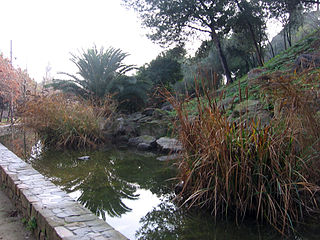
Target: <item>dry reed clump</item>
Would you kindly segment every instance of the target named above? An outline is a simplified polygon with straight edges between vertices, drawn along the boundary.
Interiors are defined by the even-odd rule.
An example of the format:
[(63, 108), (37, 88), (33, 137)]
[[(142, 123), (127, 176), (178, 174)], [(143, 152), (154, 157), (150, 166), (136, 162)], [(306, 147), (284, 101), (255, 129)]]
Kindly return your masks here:
[(190, 207), (202, 207), (210, 209), (215, 217), (234, 215), (238, 220), (248, 216), (255, 216), (258, 221), (266, 221), (283, 234), (293, 230), (295, 223), (302, 221), (307, 214), (319, 213), (319, 199), (318, 192), (320, 188), (315, 180), (319, 180), (319, 173), (311, 169), (319, 160), (319, 122), (313, 117), (314, 113), (309, 101), (308, 93), (294, 85), (294, 79), (286, 78), (280, 78), (269, 81), (268, 85), (264, 86), (264, 90), (271, 92), (280, 104), (279, 111), (282, 112), (281, 117), (275, 117), (267, 126), (262, 126), (257, 122), (246, 119), (246, 115), (240, 116), (240, 124), (231, 122), (222, 114), (215, 101), (207, 94), (203, 97), (197, 96), (197, 105), (198, 117), (190, 119), (188, 111), (187, 101), (182, 102), (169, 95), (168, 99), (176, 110), (178, 118), (178, 130), (179, 138), (184, 147), (183, 158), (179, 166), (179, 177), (184, 183), (183, 189), (180, 194), (185, 204)]
[(99, 128), (99, 122), (102, 117), (107, 117), (111, 115), (115, 108), (115, 104), (108, 97), (104, 103), (95, 104), (91, 101), (87, 101), (76, 98), (68, 98), (62, 94), (54, 94), (52, 95), (32, 96), (20, 109), (23, 124), (27, 127), (34, 129), (40, 136), (46, 145), (54, 145), (57, 147), (92, 147), (103, 141), (103, 137)]

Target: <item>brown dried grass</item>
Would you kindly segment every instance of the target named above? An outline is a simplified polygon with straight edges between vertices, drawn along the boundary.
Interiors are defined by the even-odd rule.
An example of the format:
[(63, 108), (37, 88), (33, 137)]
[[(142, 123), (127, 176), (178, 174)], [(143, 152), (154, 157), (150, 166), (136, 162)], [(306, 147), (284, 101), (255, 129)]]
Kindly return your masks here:
[(216, 102), (207, 91), (203, 90), (205, 96), (200, 96), (198, 89), (196, 98), (198, 114), (196, 118), (190, 117), (188, 109), (189, 99), (181, 102), (167, 92), (167, 98), (175, 108), (177, 115), (176, 129), (180, 140), (184, 146), (183, 157), (179, 165), (179, 178), (184, 184), (181, 194), (183, 203), (190, 207), (210, 208), (214, 217), (234, 215), (238, 221), (248, 216), (255, 216), (258, 221), (266, 221), (283, 234), (294, 230), (295, 223), (301, 222), (307, 214), (319, 213), (319, 200), (318, 193), (320, 189), (318, 185), (319, 173), (312, 168), (318, 164), (320, 151), (319, 142), (319, 119), (316, 119), (312, 103), (307, 91), (303, 89), (301, 83), (296, 83), (294, 77), (283, 77), (272, 79), (262, 87), (265, 92), (272, 93), (273, 100), (278, 103), (278, 111), (282, 114), (277, 114), (268, 125), (262, 126), (257, 122), (247, 119), (246, 115), (240, 116), (240, 123), (231, 122), (221, 111)]
[(47, 145), (53, 145), (57, 147), (74, 147), (78, 148), (85, 147), (93, 147), (103, 142), (103, 137), (99, 127), (99, 121), (103, 118), (111, 116), (116, 107), (111, 98), (107, 98), (104, 103), (82, 100), (84, 99), (66, 97), (64, 94), (53, 94), (49, 95), (31, 96), (29, 100), (21, 106), (20, 110), (22, 118), (22, 122), (25, 126), (33, 129), (37, 132)]

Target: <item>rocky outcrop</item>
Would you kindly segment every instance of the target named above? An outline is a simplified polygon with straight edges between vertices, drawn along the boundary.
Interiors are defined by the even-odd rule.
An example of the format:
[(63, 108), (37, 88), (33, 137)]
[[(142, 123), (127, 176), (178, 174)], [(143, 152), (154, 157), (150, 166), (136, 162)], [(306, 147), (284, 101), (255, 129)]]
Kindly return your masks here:
[(174, 153), (176, 154), (167, 155), (158, 157), (157, 160), (160, 161), (166, 161), (177, 160), (181, 158), (182, 156), (180, 154)]
[(158, 145), (160, 151), (165, 152), (169, 152), (173, 153), (174, 152), (178, 152), (182, 151), (183, 147), (181, 143), (177, 140), (173, 138), (163, 137), (161, 138), (159, 138), (156, 142)]
[(156, 138), (152, 136), (146, 135), (142, 135), (144, 136), (133, 137), (135, 138), (130, 138), (128, 143), (129, 143), (130, 147), (131, 146), (137, 147), (138, 150), (151, 150), (156, 148)]
[(272, 113), (264, 108), (263, 104), (260, 101), (256, 100), (246, 100), (236, 105), (234, 109), (233, 110), (232, 115), (229, 117), (230, 121), (232, 120), (236, 122), (240, 122), (240, 115), (242, 116), (242, 120), (253, 120), (256, 122), (260, 122), (260, 126), (266, 126), (271, 121), (272, 117)]
[(300, 72), (307, 69), (319, 67), (320, 65), (320, 55), (318, 54), (301, 54), (296, 60), (294, 64), (294, 71)]
[[(130, 139), (140, 136), (154, 136), (155, 138), (159, 138), (167, 135), (168, 131), (168, 126), (170, 121), (167, 117), (166, 111), (159, 109), (153, 109), (149, 108), (142, 112), (138, 112), (128, 115), (123, 115), (115, 119), (106, 122), (103, 127), (103, 131), (106, 139), (110, 139), (114, 143), (129, 143)], [(145, 143), (141, 144), (139, 148), (145, 148), (150, 149)]]
[(227, 110), (231, 109), (234, 103), (234, 98), (230, 97), (223, 99), (222, 100), (218, 102), (218, 107), (222, 110)]
[(261, 68), (256, 68), (252, 69), (251, 71), (249, 71), (247, 75), (248, 77), (249, 83), (252, 80), (256, 79), (262, 75), (266, 70), (267, 69)]

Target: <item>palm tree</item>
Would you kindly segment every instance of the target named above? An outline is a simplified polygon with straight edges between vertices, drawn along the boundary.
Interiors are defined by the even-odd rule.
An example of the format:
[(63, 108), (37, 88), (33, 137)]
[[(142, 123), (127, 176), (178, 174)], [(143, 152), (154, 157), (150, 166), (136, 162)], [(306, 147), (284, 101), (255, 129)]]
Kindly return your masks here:
[(117, 80), (130, 70), (134, 69), (134, 65), (127, 65), (122, 62), (129, 55), (120, 50), (110, 47), (105, 52), (102, 47), (99, 51), (94, 45), (94, 47), (82, 52), (79, 56), (72, 54), (72, 58), (70, 60), (77, 66), (78, 70), (77, 75), (75, 75), (63, 72), (61, 74), (65, 75), (71, 78), (71, 80), (67, 80), (55, 79), (53, 83), (49, 85), (57, 89), (62, 90), (65, 92), (72, 92), (77, 95), (87, 98), (95, 98), (102, 99), (110, 92)]

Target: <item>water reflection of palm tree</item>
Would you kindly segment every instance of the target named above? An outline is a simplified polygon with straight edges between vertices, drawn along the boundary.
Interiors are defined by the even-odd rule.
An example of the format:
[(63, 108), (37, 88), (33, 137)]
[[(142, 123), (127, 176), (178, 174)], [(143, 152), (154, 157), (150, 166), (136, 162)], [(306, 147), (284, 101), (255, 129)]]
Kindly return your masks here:
[[(115, 158), (109, 155), (108, 160), (102, 158), (92, 159), (88, 161), (77, 161), (73, 153), (67, 152), (57, 154), (57, 151), (46, 151), (39, 159), (31, 161), (34, 168), (38, 169), (55, 183), (68, 193), (79, 191), (80, 193), (79, 201), (93, 212), (105, 219), (105, 212), (111, 216), (119, 216), (131, 210), (123, 203), (123, 199), (138, 199), (138, 195), (133, 194), (137, 191), (137, 186), (121, 178), (117, 173), (114, 166), (115, 162), (111, 160)], [(76, 153), (78, 157), (80, 153)]]
[(129, 199), (133, 200), (138, 198), (138, 196), (134, 194), (137, 190), (135, 185), (129, 183), (121, 179), (107, 169), (100, 169), (90, 173), (85, 180), (78, 186), (73, 190), (80, 190), (81, 194), (78, 199), (83, 205), (87, 207), (93, 212), (105, 219), (105, 210), (109, 216), (120, 216), (123, 214), (132, 210), (125, 205), (122, 200), (125, 199)]
[[(134, 153), (130, 151), (120, 151), (116, 150), (100, 151), (82, 153), (69, 151), (61, 152), (47, 150), (43, 152), (39, 158), (32, 161), (32, 165), (42, 173), (48, 177), (56, 184), (62, 187), (62, 189), (70, 193), (77, 191), (80, 195), (78, 195), (78, 200), (92, 211), (104, 218), (106, 213), (111, 216), (119, 216), (132, 210), (125, 205), (124, 200), (127, 199), (134, 200), (139, 198), (135, 193), (138, 188), (148, 189), (159, 196), (167, 193), (171, 191), (165, 181), (175, 175), (175, 170), (169, 167), (147, 155), (142, 155)], [(90, 155), (91, 159), (87, 161), (80, 161), (76, 159), (82, 155)]]

